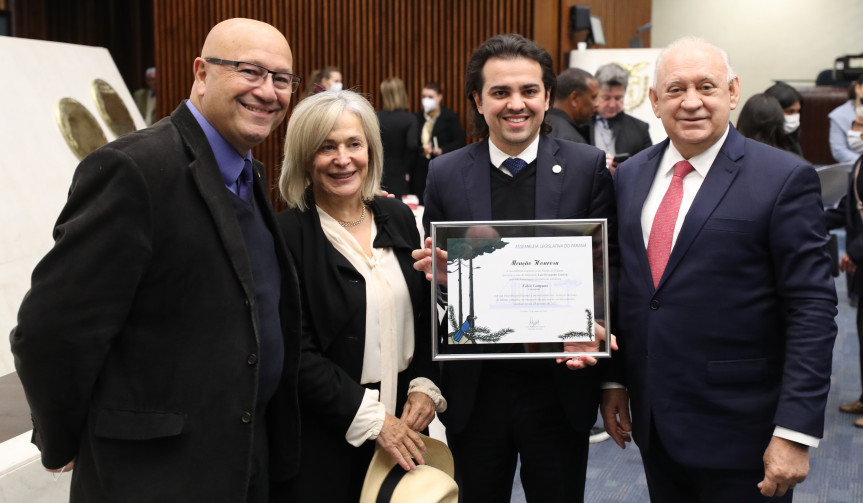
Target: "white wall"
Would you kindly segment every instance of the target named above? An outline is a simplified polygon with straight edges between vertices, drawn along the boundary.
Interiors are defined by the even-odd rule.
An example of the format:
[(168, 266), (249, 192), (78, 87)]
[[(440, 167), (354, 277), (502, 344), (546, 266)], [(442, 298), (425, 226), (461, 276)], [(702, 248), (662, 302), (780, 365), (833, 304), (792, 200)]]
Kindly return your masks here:
[(116, 138), (100, 116), (93, 99), (90, 85), (97, 77), (109, 83), (124, 101), (137, 126), (144, 127), (143, 120), (107, 49), (101, 48), (0, 36), (0, 66), (4, 73), (0, 85), (0, 108), (4, 117), (0, 121), (0, 223), (0, 341), (0, 376), (15, 371), (7, 335), (15, 325), (18, 308), (24, 295), (30, 286), (30, 276), (36, 264), (53, 245), (52, 228), (65, 202), (73, 172), (79, 162), (63, 138), (56, 117), (56, 107), (61, 98), (70, 97), (77, 100), (93, 114), (109, 141)]
[[(687, 0), (652, 0), (652, 47), (660, 48), (682, 36), (700, 36), (728, 51), (733, 69), (740, 77), (743, 95), (739, 109), (748, 97), (764, 90), (776, 80), (785, 80), (798, 87), (813, 86), (815, 77), (821, 70), (832, 68), (835, 58), (849, 54), (860, 54), (863, 50), (863, 0), (721, 0), (714, 2)], [(731, 118), (736, 123), (736, 112)]]

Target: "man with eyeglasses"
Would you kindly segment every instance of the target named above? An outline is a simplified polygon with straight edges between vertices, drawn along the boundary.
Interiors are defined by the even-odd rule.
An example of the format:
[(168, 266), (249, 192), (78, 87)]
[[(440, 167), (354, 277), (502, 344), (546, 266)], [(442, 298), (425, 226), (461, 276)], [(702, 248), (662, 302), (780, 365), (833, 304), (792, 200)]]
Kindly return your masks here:
[(231, 19), (214, 26), (194, 63), (194, 82), (190, 99), (152, 127), (120, 138), (89, 155), (77, 168), (67, 201), (54, 230), (55, 246), (37, 266), (10, 339), (15, 361), (33, 415), (33, 441), (41, 449), (43, 466), (54, 473), (72, 470), (72, 501), (202, 501), (267, 502), (269, 481), (290, 477), (296, 469), (299, 431), (296, 387), (299, 346), (300, 315), (298, 282), (273, 216), (260, 163), (252, 160), (251, 149), (262, 142), (283, 120), (299, 78), (292, 74), (292, 52), (283, 35), (271, 25), (247, 19)]

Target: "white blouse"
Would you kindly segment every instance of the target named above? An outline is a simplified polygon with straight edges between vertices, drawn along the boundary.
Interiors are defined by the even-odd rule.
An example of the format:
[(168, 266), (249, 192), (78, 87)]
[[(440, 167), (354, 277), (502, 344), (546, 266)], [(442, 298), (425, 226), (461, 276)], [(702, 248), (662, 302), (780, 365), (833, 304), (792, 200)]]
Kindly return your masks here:
[[(398, 373), (405, 370), (411, 363), (414, 352), (414, 324), (413, 309), (407, 285), (397, 258), (391, 248), (374, 248), (373, 244), (377, 233), (377, 226), (372, 218), (369, 247), (373, 256), (366, 255), (356, 238), (335, 219), (317, 206), (323, 232), (338, 252), (342, 254), (364, 278), (366, 287), (366, 307), (365, 338), (361, 384), (380, 382), (380, 393), (376, 390), (366, 390), (363, 400), (346, 434), (346, 440), (357, 447), (367, 440), (377, 438), (385, 418), (385, 412), (395, 415)], [(429, 395), (437, 404), (443, 401), (438, 388), (428, 379), (418, 378), (411, 381), (410, 391), (422, 391)]]

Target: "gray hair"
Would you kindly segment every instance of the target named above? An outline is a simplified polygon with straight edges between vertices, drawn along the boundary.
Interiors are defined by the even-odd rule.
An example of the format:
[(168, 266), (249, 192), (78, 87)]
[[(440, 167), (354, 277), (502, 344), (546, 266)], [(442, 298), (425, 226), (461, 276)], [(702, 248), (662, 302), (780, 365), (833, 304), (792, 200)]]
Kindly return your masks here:
[(669, 52), (679, 49), (699, 49), (713, 51), (719, 54), (726, 68), (726, 80), (729, 84), (737, 77), (731, 66), (728, 55), (724, 50), (702, 38), (696, 37), (684, 37), (674, 41), (664, 48), (658, 56), (655, 64), (652, 87), (656, 90), (658, 71), (664, 58)]
[(606, 88), (621, 86), (626, 89), (628, 85), (629, 74), (627, 72), (623, 67), (615, 63), (609, 63), (599, 67), (596, 72), (596, 78), (600, 86)]
[(285, 138), (284, 157), (278, 185), (282, 196), (290, 208), (298, 208), (303, 211), (309, 208), (305, 199), (305, 190), (312, 183), (308, 172), (316, 153), (336, 124), (344, 110), (353, 113), (360, 119), (368, 147), (368, 172), (361, 189), (361, 197), (365, 200), (370, 200), (379, 192), (383, 166), (383, 149), (378, 120), (373, 108), (366, 98), (352, 91), (342, 90), (340, 91), (324, 91), (301, 100), (294, 110), (289, 121)]

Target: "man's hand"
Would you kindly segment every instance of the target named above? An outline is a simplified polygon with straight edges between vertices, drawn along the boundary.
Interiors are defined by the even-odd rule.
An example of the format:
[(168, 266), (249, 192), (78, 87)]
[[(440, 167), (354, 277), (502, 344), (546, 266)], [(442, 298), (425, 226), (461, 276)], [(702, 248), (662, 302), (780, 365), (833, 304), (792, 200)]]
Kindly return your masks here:
[[(606, 331), (604, 326), (597, 324), (595, 326), (595, 333), (596, 337), (595, 341), (589, 342), (574, 342), (564, 343), (564, 352), (594, 352), (599, 351), (600, 342), (606, 340)], [(596, 365), (598, 361), (595, 357), (583, 355), (569, 358), (559, 358), (555, 360), (559, 364), (565, 362), (567, 367), (572, 370), (582, 369), (587, 367)], [(617, 351), (618, 347), (615, 334), (611, 334), (611, 349)]]
[(399, 419), (387, 413), (384, 424), (376, 441), (379, 446), (387, 451), (405, 471), (415, 470), (417, 464), (425, 464), (421, 452), (427, 450), (419, 434), (411, 429)]
[(628, 391), (624, 388), (612, 388), (603, 390), (600, 411), (606, 431), (620, 448), (625, 449), (625, 443), (631, 441), (631, 433), (632, 427), (628, 403)]
[(853, 275), (856, 271), (856, 264), (852, 261), (847, 253), (844, 253), (840, 260), (839, 266), (840, 270), (846, 272)]
[(406, 426), (415, 431), (423, 431), (435, 417), (435, 406), (433, 401), (427, 394), (420, 392), (413, 392), (409, 394), (400, 419)]
[[(412, 250), (412, 258), (417, 261), (413, 265), (414, 270), (425, 272), (427, 280), (432, 281), (432, 276), (431, 272), (432, 264), (431, 238), (427, 237), (425, 241), (425, 247), (421, 249)], [(437, 269), (443, 273), (438, 274), (438, 283), (445, 286), (447, 282), (447, 252), (435, 247), (435, 255), (437, 262)]]
[(773, 436), (763, 456), (765, 471), (765, 478), (758, 485), (762, 495), (766, 497), (782, 496), (788, 491), (807, 477), (809, 470), (809, 447), (780, 437)]
[(55, 481), (58, 480), (62, 473), (71, 471), (74, 469), (75, 459), (74, 459), (61, 468), (55, 469), (51, 469), (45, 468), (46, 471), (52, 473)]

